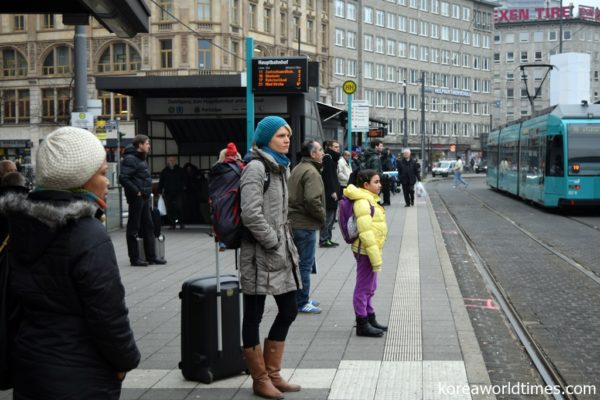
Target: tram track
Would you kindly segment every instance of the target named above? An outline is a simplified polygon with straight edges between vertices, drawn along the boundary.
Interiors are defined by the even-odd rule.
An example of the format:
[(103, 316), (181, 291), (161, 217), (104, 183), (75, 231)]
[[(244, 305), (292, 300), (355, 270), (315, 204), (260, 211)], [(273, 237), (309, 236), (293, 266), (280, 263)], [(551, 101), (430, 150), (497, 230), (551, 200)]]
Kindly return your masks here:
[[(600, 285), (600, 276), (590, 268), (587, 267), (573, 258), (568, 256), (554, 247), (553, 245), (545, 241), (519, 224), (514, 220), (505, 214), (491, 207), (480, 197), (473, 193), (465, 190), (466, 194), (480, 203), (486, 209), (509, 223), (515, 228), (548, 251), (587, 277), (598, 285)], [(592, 225), (573, 217), (564, 217), (570, 220), (574, 221), (590, 228), (591, 229), (600, 230), (597, 226)]]
[[(472, 239), (466, 230), (457, 223), (458, 217), (451, 209), (443, 197), (439, 196), (440, 201), (465, 244), (468, 252), (487, 287), (495, 298), (500, 308), (504, 314), (519, 341), (523, 346), (539, 375), (548, 387), (560, 388), (560, 392), (550, 394), (556, 400), (562, 399), (573, 400), (577, 398), (566, 389), (568, 385), (552, 361), (527, 328), (527, 324), (520, 315), (507, 292), (503, 287), (488, 264), (478, 251), (476, 242)], [(536, 239), (534, 235), (520, 227), (515, 222), (492, 209), (478, 197), (472, 194), (470, 195), (475, 198), (487, 208), (506, 220), (537, 243), (563, 260), (564, 255), (541, 241)], [(598, 279), (593, 272), (580, 266), (585, 270), (592, 274)], [(596, 283), (600, 284), (596, 279)], [(588, 274), (585, 275), (591, 278)]]

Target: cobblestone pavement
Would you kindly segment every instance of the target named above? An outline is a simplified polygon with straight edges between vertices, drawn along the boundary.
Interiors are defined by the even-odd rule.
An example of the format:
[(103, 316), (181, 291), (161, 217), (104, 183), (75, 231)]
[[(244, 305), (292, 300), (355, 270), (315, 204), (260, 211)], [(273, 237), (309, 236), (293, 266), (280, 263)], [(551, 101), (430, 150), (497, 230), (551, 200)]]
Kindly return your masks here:
[[(472, 291), (478, 296), (489, 297), (479, 279), (473, 279), (472, 264), (448, 216), (440, 206), (438, 195), (447, 203), (460, 225), (474, 242), (478, 251), (491, 268), (495, 277), (505, 289), (531, 334), (549, 356), (569, 385), (594, 385), (600, 391), (600, 343), (598, 339), (600, 332), (600, 286), (553, 255), (516, 229), (508, 222), (483, 207), (470, 193), (516, 221), (523, 227), (589, 268), (597, 271), (600, 254), (600, 233), (560, 214), (548, 212), (488, 189), (483, 179), (473, 178), (467, 191), (451, 189), (451, 182), (439, 181), (431, 185), (432, 200), (445, 235), (445, 241), (464, 295)], [(495, 383), (527, 379), (540, 380), (530, 372), (531, 365), (521, 352), (507, 329), (502, 327), (504, 321), (489, 310), (470, 309), (470, 315), (481, 345), (491, 379)], [(595, 221), (596, 216), (586, 216), (586, 221)], [(580, 396), (577, 398), (593, 398), (598, 396)]]

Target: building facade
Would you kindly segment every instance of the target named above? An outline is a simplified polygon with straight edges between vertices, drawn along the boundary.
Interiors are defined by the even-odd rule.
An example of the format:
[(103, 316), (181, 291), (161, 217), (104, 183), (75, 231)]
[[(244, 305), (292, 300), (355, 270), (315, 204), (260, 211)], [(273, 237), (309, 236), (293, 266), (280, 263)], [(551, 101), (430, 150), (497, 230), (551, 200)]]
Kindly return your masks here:
[[(496, 104), (493, 110), (493, 125), (498, 126), (528, 115), (532, 112), (520, 66), (528, 64), (535, 66), (526, 69), (527, 85), (531, 96), (541, 86), (538, 97), (534, 101), (535, 110), (539, 110), (550, 106), (550, 74), (544, 79), (549, 68), (541, 65), (551, 63), (550, 57), (560, 52), (562, 29), (562, 53), (588, 53), (591, 61), (589, 83), (592, 103), (600, 100), (600, 63), (600, 9), (583, 5), (574, 10), (567, 6), (561, 14), (560, 8), (549, 8), (548, 14), (527, 13), (518, 8), (514, 8), (512, 13), (504, 12), (502, 18), (497, 9), (494, 38), (493, 71), (494, 69), (493, 88)], [(562, 28), (560, 19), (562, 14)]]
[[(88, 99), (101, 99), (100, 117), (106, 119), (121, 118), (120, 130), (133, 137), (135, 129), (131, 98), (116, 93), (98, 92), (95, 86), (95, 76), (176, 76), (206, 74), (235, 74), (245, 70), (245, 37), (253, 36), (255, 57), (297, 55), (299, 51), (314, 61), (321, 61), (321, 86), (328, 87), (329, 17), (329, 2), (325, 0), (231, 0), (224, 2), (213, 0), (161, 0), (148, 4), (151, 9), (150, 34), (139, 34), (131, 39), (121, 39), (109, 33), (96, 21), (91, 21), (87, 29), (87, 49)], [(30, 163), (39, 140), (58, 126), (69, 124), (73, 102), (73, 49), (74, 27), (63, 24), (62, 15), (0, 15), (0, 100), (2, 107), (0, 118), (0, 158), (18, 159), (23, 163)]]
[[(334, 0), (331, 11), (331, 90), (329, 99), (336, 107), (345, 108), (347, 100), (342, 90), (342, 83), (349, 79), (357, 82), (358, 88), (354, 98), (368, 101), (370, 105), (370, 117), (387, 122), (387, 135), (383, 141), (395, 152), (401, 149), (405, 129), (408, 134), (408, 145), (421, 158), (421, 134), (424, 128), (427, 149), (434, 160), (449, 155), (451, 150), (462, 153), (481, 151), (480, 134), (489, 131), (490, 122), (492, 66), (492, 24), (493, 3), (467, 0), (446, 1), (436, 0), (398, 0), (374, 1)], [(425, 112), (424, 125), (421, 115), (421, 77), (425, 78)]]

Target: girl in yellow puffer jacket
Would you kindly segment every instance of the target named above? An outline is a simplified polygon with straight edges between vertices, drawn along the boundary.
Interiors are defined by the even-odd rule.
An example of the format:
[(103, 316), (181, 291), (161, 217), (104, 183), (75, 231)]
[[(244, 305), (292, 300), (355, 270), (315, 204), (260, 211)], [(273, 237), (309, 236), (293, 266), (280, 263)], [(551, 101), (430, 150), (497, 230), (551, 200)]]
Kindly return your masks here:
[(377, 273), (381, 271), (383, 247), (387, 236), (387, 226), (385, 213), (383, 207), (379, 205), (379, 193), (381, 189), (381, 182), (378, 171), (368, 169), (359, 171), (357, 175), (357, 187), (351, 184), (344, 191), (344, 195), (353, 201), (353, 213), (356, 220), (359, 236), (352, 246), (353, 252), (357, 261), (357, 275), (353, 299), (353, 304), (356, 316), (357, 336), (381, 337), (388, 328), (377, 322), (372, 304), (372, 300), (377, 286)]

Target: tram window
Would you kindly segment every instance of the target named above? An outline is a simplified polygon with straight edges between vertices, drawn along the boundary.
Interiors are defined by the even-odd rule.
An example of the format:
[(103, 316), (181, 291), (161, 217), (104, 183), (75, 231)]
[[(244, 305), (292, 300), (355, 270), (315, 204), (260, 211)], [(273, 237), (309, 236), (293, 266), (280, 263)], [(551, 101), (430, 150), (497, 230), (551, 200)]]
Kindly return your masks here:
[[(567, 157), (568, 155), (568, 172), (570, 175), (585, 176), (596, 176), (600, 175), (600, 156), (598, 151), (600, 144), (600, 124), (590, 123), (574, 124), (569, 125), (568, 130)], [(573, 170), (575, 165), (578, 167), (577, 170)]]
[(547, 138), (546, 168), (546, 176), (564, 176), (563, 159), (563, 136), (551, 136)]

